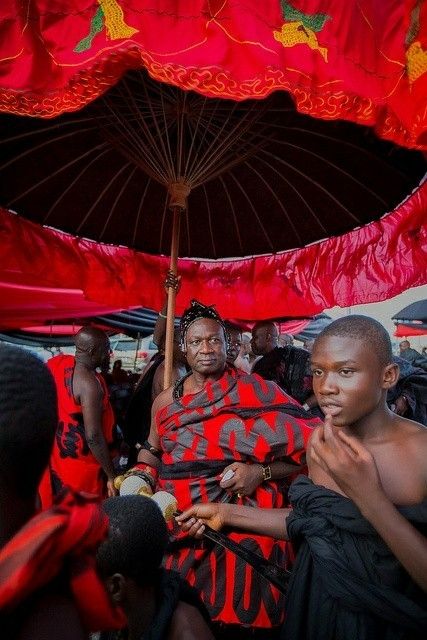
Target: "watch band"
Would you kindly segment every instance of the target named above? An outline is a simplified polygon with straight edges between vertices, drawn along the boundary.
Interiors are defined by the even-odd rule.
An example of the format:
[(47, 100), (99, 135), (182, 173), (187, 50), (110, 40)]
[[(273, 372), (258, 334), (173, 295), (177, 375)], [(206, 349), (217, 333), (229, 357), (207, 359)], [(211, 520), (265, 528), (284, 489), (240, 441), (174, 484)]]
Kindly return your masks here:
[(262, 469), (263, 479), (263, 481), (267, 481), (271, 479), (272, 477), (271, 469), (270, 465), (261, 465)]

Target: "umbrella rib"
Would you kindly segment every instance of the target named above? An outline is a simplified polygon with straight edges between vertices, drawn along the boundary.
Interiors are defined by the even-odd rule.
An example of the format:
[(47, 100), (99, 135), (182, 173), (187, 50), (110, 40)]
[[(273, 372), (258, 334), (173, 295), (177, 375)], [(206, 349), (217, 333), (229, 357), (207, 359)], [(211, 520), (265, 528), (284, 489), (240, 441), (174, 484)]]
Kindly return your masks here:
[(48, 145), (59, 141), (74, 135), (77, 133), (84, 133), (93, 130), (90, 128), (86, 128), (60, 135), (56, 137), (43, 142), (36, 146), (26, 150), (17, 156), (15, 156), (10, 160), (4, 164), (0, 166), (0, 171), (1, 171), (8, 167), (8, 166), (30, 154)]
[(102, 240), (104, 234), (111, 218), (114, 213), (116, 207), (118, 202), (130, 181), (137, 169), (138, 168), (134, 166), (126, 180), (124, 182), (118, 194), (115, 199), (105, 223), (99, 236), (99, 239)]
[[(163, 116), (164, 126), (165, 124), (166, 139), (168, 158), (168, 163), (169, 167), (173, 167), (173, 157), (170, 143), (169, 128), (166, 116), (166, 112), (165, 108), (163, 92), (161, 90), (160, 95), (161, 105), (162, 109), (161, 110), (161, 115)], [(171, 174), (171, 169), (170, 172)]]
[(285, 207), (272, 188), (261, 174), (247, 161), (245, 163), (260, 179), (265, 185), (268, 190), (272, 195), (279, 205), (290, 225), (294, 232), (299, 244), (303, 244), (302, 240)]
[[(336, 138), (335, 136), (329, 135), (315, 131), (311, 131), (301, 127), (294, 127), (277, 123), (273, 126), (279, 129), (285, 129), (299, 132), (313, 136), (319, 137), (353, 149), (366, 155), (374, 158), (374, 159), (388, 168), (392, 168), (402, 179), (407, 179), (407, 176), (396, 168), (385, 161), (382, 157), (377, 155), (372, 151), (342, 138)], [(265, 125), (270, 123), (261, 122)]]
[[(59, 129), (59, 128), (71, 125), (80, 124), (87, 122), (93, 122), (93, 116), (88, 116), (84, 118), (78, 118), (74, 120), (67, 120), (59, 123), (51, 124), (49, 126), (32, 131), (26, 131), (22, 133), (12, 136), (8, 138), (3, 138), (0, 140), (0, 144), (6, 144), (10, 142), (15, 142), (18, 140), (31, 137), (43, 133), (50, 132), (54, 129)], [(87, 131), (88, 129), (83, 130)]]
[(129, 162), (125, 164), (107, 184), (102, 191), (99, 196), (92, 205), (83, 219), (77, 228), (77, 234), (79, 234), (83, 226), (97, 205), (108, 190), (114, 183), (123, 172), (131, 163)]
[[(48, 175), (34, 184), (26, 190), (15, 197), (7, 203), (8, 207), (33, 191), (46, 182), (66, 169), (80, 161), (80, 160), (93, 153), (94, 149), (93, 148), (81, 155), (75, 158), (66, 164), (62, 166), (54, 172)], [(100, 147), (95, 147), (96, 150)]]
[[(327, 234), (327, 230), (322, 223), (320, 219), (303, 196), (293, 184), (281, 173), (271, 164), (262, 158), (258, 156), (258, 160), (264, 164), (277, 174), (297, 195), (302, 201), (305, 205), (324, 233)], [(269, 153), (266, 155), (270, 155), (277, 160), (281, 162), (281, 159), (274, 156), (274, 154)]]
[[(198, 164), (198, 168), (195, 172), (191, 177), (192, 181), (198, 182), (198, 176), (203, 170), (205, 160), (210, 157), (211, 160), (210, 165), (212, 162), (212, 158), (221, 153), (220, 152), (222, 146), (223, 149), (226, 144), (228, 144), (231, 135), (238, 129), (240, 122), (237, 123), (232, 130), (228, 132), (228, 133), (219, 145), (215, 147), (215, 144), (225, 128), (227, 123), (230, 119), (230, 116), (228, 119), (224, 119), (224, 121), (220, 127), (218, 134), (208, 146), (206, 151), (205, 151)], [(234, 104), (232, 111), (231, 116), (237, 107)], [(211, 153), (212, 148), (215, 148), (215, 153)]]
[(312, 151), (285, 141), (276, 141), (278, 144), (292, 147), (315, 157), (322, 162), (332, 167), (339, 172), (343, 174), (348, 178), (354, 181), (357, 185), (361, 187), (368, 192), (385, 206), (387, 206), (387, 202), (384, 200), (367, 186), (361, 182), (351, 174), (329, 160), (323, 157)]
[(210, 233), (213, 252), (214, 257), (216, 258), (217, 254), (215, 245), (214, 238), (212, 223), (212, 219), (210, 205), (207, 193), (206, 187), (203, 183), (202, 187), (204, 192), (207, 208), (208, 217), (208, 221)]
[(303, 177), (303, 178), (307, 180), (312, 184), (318, 187), (322, 191), (342, 209), (358, 224), (360, 224), (360, 222), (356, 216), (350, 211), (340, 202), (326, 189), (318, 182), (314, 180), (304, 173), (289, 163), (265, 150), (262, 150), (262, 153), (272, 157)]
[(274, 247), (272, 242), (252, 202), (248, 195), (238, 180), (231, 171), (228, 175), (231, 177), (249, 204), (258, 223), (270, 247), (271, 252), (274, 252)]
[(235, 209), (227, 187), (222, 177), (218, 177), (224, 189), (228, 199), (232, 213), (235, 226), (236, 232), (238, 238), (240, 249), (240, 251), (243, 255), (243, 247), (240, 233), (239, 226), (237, 220)]
[[(117, 122), (120, 126), (119, 132), (121, 135), (123, 129), (127, 130), (128, 134), (126, 141), (130, 147), (134, 147), (136, 154), (136, 164), (139, 164), (141, 155), (149, 169), (159, 182), (167, 182), (167, 177), (163, 170), (161, 165), (156, 160), (154, 156), (158, 156), (157, 160), (162, 159), (151, 132), (144, 119), (139, 116), (138, 111), (134, 112), (137, 117), (137, 121), (143, 131), (152, 143), (152, 148), (148, 147), (142, 136), (135, 136), (135, 132), (128, 126), (128, 122), (121, 117), (120, 112), (116, 111), (108, 100), (104, 98), (104, 102)], [(137, 109), (133, 103), (133, 96), (129, 93), (129, 89), (126, 85), (133, 107)], [(135, 164), (135, 159), (132, 160)]]
[[(159, 127), (157, 119), (154, 115), (150, 98), (149, 99), (146, 83), (143, 84), (147, 102), (148, 102), (152, 116), (155, 127), (157, 131), (159, 141), (164, 154), (163, 161), (168, 165), (167, 169), (169, 169), (169, 181), (175, 178), (173, 164), (169, 166), (167, 155), (167, 153)], [(162, 158), (158, 148), (155, 143), (154, 146), (158, 152), (159, 157)], [(150, 136), (152, 132), (148, 132)], [(153, 135), (151, 137), (154, 142)], [(168, 181), (167, 179), (166, 183), (167, 185)]]
[(142, 208), (150, 182), (150, 178), (151, 177), (147, 176), (147, 180), (141, 200), (139, 206), (135, 222), (133, 235), (132, 242), (132, 246), (135, 246), (136, 241), (136, 237), (137, 231), (139, 227), (139, 221)]
[[(204, 144), (207, 132), (208, 132), (208, 126), (205, 126), (205, 128), (202, 136), (199, 142), (199, 144), (197, 150), (195, 154), (187, 175), (191, 178), (192, 178), (193, 171), (198, 159), (199, 155), (202, 151), (202, 148)], [(216, 109), (214, 109), (210, 117), (209, 123), (211, 122), (214, 116), (215, 110)]]
[[(158, 181), (162, 182), (162, 178), (166, 182), (166, 175), (162, 170), (161, 164), (157, 162), (154, 156), (158, 156), (157, 160), (162, 159), (150, 130), (145, 121), (140, 115), (134, 102), (133, 95), (129, 92), (129, 87), (125, 84), (130, 100), (130, 104), (132, 111), (135, 115), (135, 119), (139, 124), (142, 130), (152, 143), (152, 148), (148, 147), (143, 136), (135, 136), (135, 132), (129, 125), (129, 121), (123, 118), (120, 110), (116, 110), (107, 98), (104, 99), (104, 103), (107, 107), (119, 126), (119, 135), (123, 135), (123, 129), (127, 132), (126, 141), (129, 147), (134, 148), (136, 156), (131, 160), (138, 165), (142, 156), (151, 171)], [(130, 155), (127, 149), (127, 155)]]
[[(191, 142), (187, 157), (186, 163), (184, 171), (184, 176), (188, 176), (188, 171), (190, 159), (193, 151), (194, 145), (199, 128), (202, 117), (203, 110), (204, 110), (207, 98), (204, 97), (203, 103), (199, 112), (195, 128), (191, 133)], [(190, 120), (188, 120), (188, 125), (191, 130)]]
[(109, 152), (109, 148), (106, 149), (107, 143), (105, 142), (91, 150), (104, 149), (88, 163), (71, 183), (67, 187), (60, 195), (50, 208), (43, 220), (43, 224), (46, 224), (50, 216), (53, 211), (64, 197), (72, 188), (89, 168), (93, 164), (100, 158), (104, 155)]
[(162, 218), (160, 234), (159, 241), (159, 252), (161, 255), (162, 251), (163, 237), (164, 231), (165, 217), (167, 209), (169, 198), (167, 190), (166, 193), (164, 208)]
[[(194, 174), (193, 179), (195, 183), (200, 183), (203, 179), (203, 175), (206, 176), (209, 174), (209, 169), (224, 156), (235, 143), (242, 139), (243, 135), (256, 120), (256, 116), (249, 119), (249, 111), (243, 120), (238, 121), (225, 137), (222, 142), (215, 148), (214, 143), (211, 147), (215, 149), (210, 157), (210, 161), (203, 167), (202, 163), (208, 154), (206, 153), (199, 166), (199, 171)], [(222, 133), (224, 127), (222, 127), (220, 133)]]

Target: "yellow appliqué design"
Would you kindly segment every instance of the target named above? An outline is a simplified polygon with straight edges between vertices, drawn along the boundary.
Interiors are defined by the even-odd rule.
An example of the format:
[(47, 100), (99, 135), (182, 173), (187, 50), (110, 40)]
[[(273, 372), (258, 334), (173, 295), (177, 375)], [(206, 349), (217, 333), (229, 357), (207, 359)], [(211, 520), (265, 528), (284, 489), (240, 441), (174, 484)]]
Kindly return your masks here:
[(106, 37), (110, 40), (114, 40), (128, 38), (139, 31), (125, 23), (123, 11), (117, 0), (97, 0), (99, 7), (91, 21), (89, 34), (81, 40), (79, 42), (73, 50), (79, 53), (88, 50), (92, 46), (92, 42), (96, 35), (106, 29)]
[(406, 67), (409, 81), (411, 84), (427, 71), (427, 50), (423, 49), (419, 41), (414, 41), (409, 47), (406, 52), (406, 58), (407, 62)]
[(281, 0), (282, 15), (286, 21), (282, 26), (280, 31), (273, 31), (274, 38), (278, 41), (285, 47), (292, 47), (298, 44), (304, 44), (308, 46), (313, 50), (318, 50), (326, 63), (328, 60), (328, 48), (320, 46), (316, 34), (322, 30), (326, 22), (331, 16), (322, 13), (312, 14), (305, 14), (292, 6), (287, 0)]

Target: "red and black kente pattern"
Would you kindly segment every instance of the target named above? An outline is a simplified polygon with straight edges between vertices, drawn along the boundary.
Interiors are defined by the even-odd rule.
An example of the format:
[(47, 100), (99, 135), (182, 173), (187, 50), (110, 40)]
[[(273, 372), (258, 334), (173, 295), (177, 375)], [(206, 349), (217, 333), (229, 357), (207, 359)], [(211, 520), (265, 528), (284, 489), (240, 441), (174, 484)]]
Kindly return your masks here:
[[(93, 455), (88, 446), (86, 439), (81, 406), (77, 404), (73, 396), (72, 382), (74, 373), (75, 361), (74, 356), (60, 355), (49, 360), (47, 364), (54, 377), (58, 395), (58, 425), (50, 462), (55, 493), (64, 485), (69, 486), (76, 491), (80, 491), (101, 496), (105, 493), (105, 478), (99, 463)], [(102, 376), (96, 375), (103, 391), (103, 403), (102, 426), (104, 436), (108, 445), (112, 445), (113, 439), (114, 415), (109, 400), (107, 388)]]
[[(297, 403), (290, 398), (274, 383), (266, 381), (255, 375), (250, 376), (229, 370), (217, 381), (209, 384), (199, 393), (185, 396), (159, 411), (157, 415), (157, 426), (163, 452), (159, 483), (161, 488), (174, 494), (182, 511), (193, 503), (212, 501), (230, 501), (233, 497), (219, 486), (219, 473), (234, 460), (252, 463), (265, 463), (288, 458), (298, 463), (313, 429), (318, 423), (318, 419), (307, 419)], [(282, 621), (284, 608), (283, 595), (254, 572), (252, 568), (228, 551), (204, 541), (183, 540), (179, 533), (177, 541), (167, 560), (167, 566), (180, 571), (199, 591), (213, 619), (229, 623), (247, 624), (256, 627), (278, 626)], [(232, 539), (281, 566), (286, 566), (287, 556), (286, 544), (263, 536), (229, 532)], [(268, 508), (284, 506), (282, 493), (276, 482), (264, 482), (250, 498), (243, 498), (244, 504)]]
[(88, 630), (119, 628), (125, 624), (125, 619), (120, 609), (111, 605), (109, 597), (103, 584), (97, 574), (95, 566), (95, 555), (97, 547), (106, 537), (108, 529), (108, 518), (97, 501), (75, 494), (68, 490), (51, 509), (42, 512), (30, 520), (0, 551), (0, 610), (4, 613), (12, 612), (38, 590), (47, 585), (60, 574), (68, 583), (81, 618)]

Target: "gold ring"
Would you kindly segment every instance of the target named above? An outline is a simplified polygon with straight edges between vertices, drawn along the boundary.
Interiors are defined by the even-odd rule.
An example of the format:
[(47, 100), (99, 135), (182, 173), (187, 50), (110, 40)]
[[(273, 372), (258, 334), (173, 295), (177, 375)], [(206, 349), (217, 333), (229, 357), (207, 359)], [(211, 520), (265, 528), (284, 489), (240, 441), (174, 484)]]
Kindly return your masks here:
[(243, 494), (239, 492), (237, 492), (237, 497), (240, 498), (238, 499), (243, 498)]

